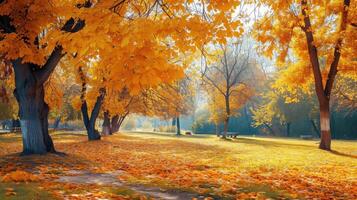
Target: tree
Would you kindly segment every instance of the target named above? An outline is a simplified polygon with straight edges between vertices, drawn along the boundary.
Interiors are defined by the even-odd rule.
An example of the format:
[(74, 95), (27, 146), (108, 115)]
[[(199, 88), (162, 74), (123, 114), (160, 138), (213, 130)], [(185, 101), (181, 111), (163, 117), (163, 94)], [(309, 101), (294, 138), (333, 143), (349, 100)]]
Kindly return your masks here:
[(202, 78), (207, 88), (208, 94), (210, 97), (211, 105), (209, 110), (216, 115), (212, 118), (217, 127), (219, 119), (223, 119), (224, 125), (224, 131), (223, 138), (225, 138), (228, 130), (229, 121), (230, 117), (234, 115), (240, 107), (246, 103), (252, 95), (251, 87), (249, 86), (248, 79), (253, 76), (249, 73), (253, 71), (248, 68), (251, 66), (250, 62), (249, 51), (245, 50), (242, 42), (238, 42), (237, 44), (233, 44), (233, 48), (228, 45), (226, 46), (220, 46), (221, 54), (218, 55), (218, 62), (208, 66), (206, 61), (203, 71), (202, 69)]
[[(318, 1), (298, 0), (280, 1), (265, 0), (260, 2), (268, 11), (265, 16), (257, 22), (255, 27), (256, 39), (264, 44), (259, 49), (271, 57), (274, 51), (277, 56), (277, 61), (278, 65), (287, 67), (281, 72), (281, 78), (278, 82), (280, 90), (288, 90), (293, 91), (297, 88), (302, 88), (309, 89), (308, 85), (313, 83), (315, 87), (315, 92), (319, 101), (321, 136), (320, 149), (331, 150), (330, 111), (330, 100), (335, 79), (338, 70), (342, 76), (348, 74), (356, 79), (356, 48), (356, 35), (355, 29), (356, 11), (356, 2), (350, 2), (350, 0), (328, 1)], [(290, 57), (290, 62), (285, 63), (287, 55)]]
[[(42, 154), (48, 152), (56, 152), (48, 130), (48, 118), (49, 107), (44, 98), (45, 94), (44, 85), (63, 57), (70, 59), (72, 64), (65, 67), (73, 67), (73, 73), (78, 73), (77, 68), (85, 65), (95, 60), (100, 60), (102, 65), (115, 69), (117, 79), (125, 81), (131, 94), (138, 93), (143, 88), (180, 78), (181, 65), (174, 62), (178, 52), (188, 53), (196, 50), (196, 46), (201, 46), (210, 42), (224, 42), (226, 37), (238, 33), (237, 28), (241, 23), (229, 24), (225, 21), (232, 19), (231, 14), (240, 3), (230, 0), (223, 5), (218, 0), (200, 4), (189, 1), (172, 1), (166, 2), (157, 0), (141, 1), (133, 1), (129, 0), (117, 1), (54, 1), (43, 0), (35, 1), (26, 0), (16, 1), (8, 1), (0, 0), (0, 30), (1, 34), (0, 47), (0, 53), (3, 59), (11, 62), (15, 76), (14, 81), (16, 86), (15, 95), (19, 105), (19, 114), (21, 121), (23, 140), (23, 154)], [(204, 13), (212, 13), (211, 21), (205, 20)], [(227, 19), (222, 22), (222, 18)]]

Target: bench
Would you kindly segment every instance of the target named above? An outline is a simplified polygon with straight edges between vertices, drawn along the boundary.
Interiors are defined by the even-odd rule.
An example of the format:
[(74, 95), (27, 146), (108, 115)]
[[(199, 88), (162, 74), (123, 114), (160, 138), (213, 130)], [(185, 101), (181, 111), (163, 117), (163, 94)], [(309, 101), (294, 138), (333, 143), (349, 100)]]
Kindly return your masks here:
[[(227, 132), (226, 136), (229, 138), (237, 138), (238, 135), (240, 135), (236, 132)], [(220, 135), (223, 136), (224, 134), (224, 132), (221, 132)]]
[(311, 135), (300, 135), (300, 138), (304, 140), (312, 140), (313, 138), (313, 136)]
[(188, 131), (187, 132), (186, 130), (185, 135), (192, 135), (192, 132)]

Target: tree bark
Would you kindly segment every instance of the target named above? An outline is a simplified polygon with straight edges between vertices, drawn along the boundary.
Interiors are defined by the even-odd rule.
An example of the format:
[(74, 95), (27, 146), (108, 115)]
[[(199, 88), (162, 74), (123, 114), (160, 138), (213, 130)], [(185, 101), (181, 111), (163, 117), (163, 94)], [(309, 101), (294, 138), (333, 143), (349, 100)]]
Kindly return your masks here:
[(320, 105), (320, 121), (321, 139), (319, 147), (320, 149), (329, 150), (331, 149), (331, 141), (330, 122), (330, 117), (329, 104), (322, 104), (324, 105)]
[(48, 116), (49, 108), (44, 99), (44, 83), (48, 78), (61, 57), (61, 52), (54, 52), (49, 59), (50, 65), (46, 65), (38, 71), (38, 66), (32, 65), (34, 64), (22, 63), (22, 59), (13, 60), (13, 65), (15, 73), (15, 84), (16, 88), (14, 91), (14, 96), (15, 96), (19, 106), (19, 114), (22, 133), (23, 141), (23, 155), (36, 154), (44, 154), (48, 152), (55, 152), (53, 142), (48, 132)]
[(112, 132), (112, 130), (110, 118), (109, 111), (105, 111), (104, 114), (104, 118), (102, 128), (102, 135), (110, 135)]
[(118, 132), (122, 124), (126, 117), (129, 113), (130, 112), (128, 112), (124, 114), (119, 116), (120, 115), (116, 115), (112, 117), (111, 122), (111, 134)]
[(82, 104), (81, 108), (83, 119), (86, 129), (87, 130), (88, 140), (92, 141), (93, 140), (100, 140), (101, 137), (98, 131), (95, 127), (96, 120), (99, 114), (101, 106), (103, 102), (104, 98), (104, 94), (100, 94), (97, 98), (96, 104), (95, 105), (91, 113), (91, 115), (89, 118), (88, 111), (88, 107), (86, 101), (83, 101)]
[(177, 126), (176, 131), (176, 135), (179, 135), (177, 136), (181, 135), (180, 119), (179, 115), (176, 119), (176, 128)]

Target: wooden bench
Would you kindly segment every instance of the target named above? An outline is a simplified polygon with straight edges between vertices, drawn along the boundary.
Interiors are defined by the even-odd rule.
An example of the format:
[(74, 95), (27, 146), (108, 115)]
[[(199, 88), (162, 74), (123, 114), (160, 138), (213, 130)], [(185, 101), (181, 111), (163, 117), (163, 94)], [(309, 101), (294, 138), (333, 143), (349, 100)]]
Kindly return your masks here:
[(313, 136), (311, 135), (300, 135), (300, 138), (304, 140), (312, 140), (313, 138)]
[(186, 130), (185, 135), (192, 135), (192, 132), (188, 131), (187, 132)]
[[(227, 132), (226, 136), (229, 138), (237, 138), (238, 135), (240, 135), (236, 132)], [(221, 132), (220, 135), (223, 136), (224, 134), (224, 132)]]

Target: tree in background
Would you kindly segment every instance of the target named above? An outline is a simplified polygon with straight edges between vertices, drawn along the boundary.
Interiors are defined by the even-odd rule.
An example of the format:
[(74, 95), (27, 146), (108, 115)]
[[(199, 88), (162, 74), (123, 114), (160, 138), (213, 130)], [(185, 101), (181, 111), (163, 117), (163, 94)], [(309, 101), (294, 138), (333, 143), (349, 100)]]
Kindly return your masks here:
[[(274, 53), (278, 56), (277, 63), (286, 69), (281, 71), (281, 77), (277, 84), (281, 90), (287, 90), (293, 93), (298, 88), (308, 89), (310, 84), (314, 84), (319, 104), (321, 133), (320, 149), (331, 150), (330, 113), (330, 101), (334, 82), (338, 71), (341, 76), (347, 76), (357, 79), (356, 60), (355, 60), (357, 52), (356, 48), (356, 10), (357, 2), (348, 0), (328, 1), (289, 0), (285, 1), (264, 0), (259, 3), (268, 11), (265, 16), (256, 23), (255, 27), (256, 37), (263, 45), (258, 48), (267, 55), (271, 57)], [(286, 63), (286, 58), (287, 54), (291, 61)]]
[(276, 131), (274, 127), (276, 125), (284, 127), (284, 136), (291, 137), (291, 126), (293, 123), (301, 121), (305, 119), (309, 119), (313, 124), (314, 129), (316, 128), (315, 122), (314, 122), (316, 110), (314, 106), (314, 102), (313, 98), (303, 93), (299, 94), (299, 101), (290, 102), (286, 102), (285, 98), (277, 91), (274, 90), (274, 88), (268, 87), (268, 90), (262, 93), (262, 99), (256, 107), (251, 109), (253, 114), (253, 127), (264, 127), (268, 130), (270, 134), (275, 135), (279, 135), (281, 131)]
[(207, 56), (204, 61), (204, 67), (202, 71), (202, 79), (209, 97), (209, 108), (212, 114), (211, 120), (217, 125), (223, 120), (224, 126), (224, 131), (223, 138), (225, 138), (228, 130), (229, 122), (230, 117), (236, 115), (239, 108), (247, 102), (253, 94), (250, 79), (252, 79), (254, 70), (250, 69), (256, 67), (253, 63), (250, 63), (250, 50), (245, 48), (242, 42), (240, 42), (230, 45), (220, 46), (218, 55), (216, 57), (217, 62), (208, 65)]

